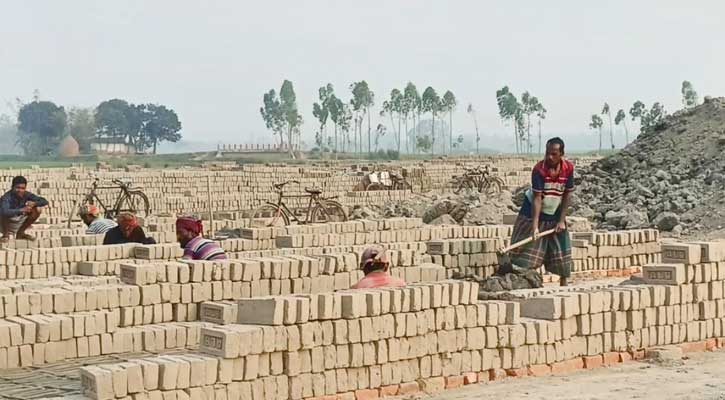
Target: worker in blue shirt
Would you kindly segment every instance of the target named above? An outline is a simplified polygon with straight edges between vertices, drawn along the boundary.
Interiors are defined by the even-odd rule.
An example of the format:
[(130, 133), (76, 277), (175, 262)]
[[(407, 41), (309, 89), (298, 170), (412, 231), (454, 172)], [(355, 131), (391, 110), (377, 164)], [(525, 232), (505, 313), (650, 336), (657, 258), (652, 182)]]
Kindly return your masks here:
[(0, 199), (0, 219), (2, 231), (2, 238), (0, 238), (0, 242), (8, 242), (11, 233), (14, 233), (16, 239), (34, 240), (36, 239), (25, 232), (39, 217), (41, 213), (41, 207), (48, 206), (48, 201), (44, 198), (27, 191), (27, 181), (25, 177), (21, 176), (13, 177), (11, 190), (7, 191)]

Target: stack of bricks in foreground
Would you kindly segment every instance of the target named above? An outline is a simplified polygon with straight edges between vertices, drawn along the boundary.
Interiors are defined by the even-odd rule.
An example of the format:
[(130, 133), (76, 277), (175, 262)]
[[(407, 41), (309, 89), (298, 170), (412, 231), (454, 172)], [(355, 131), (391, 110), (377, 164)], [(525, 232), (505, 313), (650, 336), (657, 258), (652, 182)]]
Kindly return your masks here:
[(121, 398), (130, 394), (147, 398), (207, 398), (298, 399), (335, 396), (361, 399), (420, 391), (433, 392), (464, 383), (504, 376), (538, 375), (606, 365), (641, 356), (643, 348), (680, 343), (690, 350), (712, 348), (725, 334), (725, 309), (723, 295), (725, 266), (719, 244), (699, 244), (664, 244), (664, 254), (683, 258), (688, 263), (673, 263), (671, 258), (643, 267), (644, 281), (652, 284), (629, 284), (597, 290), (564, 292), (529, 298), (517, 302), (475, 301), (476, 285), (470, 282), (446, 281), (395, 288), (339, 292), (309, 296), (285, 296), (241, 300), (238, 305), (237, 324), (209, 325), (201, 329), (200, 352), (183, 357), (153, 357), (130, 364), (100, 365), (83, 369), (85, 395), (99, 399)]

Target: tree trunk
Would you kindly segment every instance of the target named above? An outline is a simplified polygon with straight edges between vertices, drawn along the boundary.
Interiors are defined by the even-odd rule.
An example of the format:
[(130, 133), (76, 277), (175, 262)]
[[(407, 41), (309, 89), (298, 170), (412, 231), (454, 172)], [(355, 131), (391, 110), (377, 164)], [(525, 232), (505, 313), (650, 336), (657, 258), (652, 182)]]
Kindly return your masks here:
[(401, 130), (401, 121), (402, 117), (399, 113), (398, 115), (398, 144), (398, 155), (400, 154), (401, 150), (402, 139)]
[(538, 153), (541, 154), (542, 135), (541, 134), (541, 118), (539, 118), (538, 121)]
[(369, 109), (366, 108), (366, 111), (368, 119), (368, 153), (371, 154), (371, 118), (370, 114)]
[(449, 153), (453, 154), (453, 139), (452, 118), (453, 112), (452, 109), (449, 113)]
[(338, 127), (336, 122), (334, 125), (334, 143), (335, 141), (334, 147), (336, 155), (337, 158), (337, 153), (339, 153), (338, 142)]
[(289, 154), (291, 159), (295, 159), (294, 151), (293, 150), (293, 127), (289, 126), (287, 135), (288, 137), (288, 146)]
[(530, 131), (531, 129), (530, 114), (527, 114), (527, 154), (531, 154), (532, 150), (531, 137)]
[(405, 136), (406, 142), (406, 146), (405, 146), (407, 154), (408, 153), (410, 153), (410, 141), (408, 127), (408, 116), (406, 113), (404, 121), (404, 126), (406, 134)]
[(626, 138), (625, 147), (629, 144), (628, 131), (627, 125), (626, 122), (626, 118), (622, 120), (624, 126)]
[(158, 140), (154, 139), (153, 144), (153, 154), (156, 155), (157, 153), (157, 141)]
[(600, 125), (599, 130), (599, 154), (601, 154), (602, 150), (602, 138), (603, 134), (602, 133), (602, 129)]
[(514, 126), (514, 130), (515, 144), (517, 154), (520, 154), (519, 147), (519, 139), (517, 126), (515, 120), (513, 126)]
[(479, 148), (480, 138), (479, 131), (475, 114), (473, 116), (474, 121), (474, 125), (476, 132), (476, 153), (478, 156), (479, 152)]
[(613, 131), (612, 122), (611, 113), (608, 113), (609, 121), (610, 134), (610, 138), (611, 148), (614, 149), (615, 147), (613, 139)]
[(420, 120), (421, 114), (419, 110), (417, 114), (416, 134), (416, 147), (418, 139), (420, 136), (419, 128), (421, 119)]
[(431, 155), (435, 155), (435, 113), (431, 113), (432, 117), (431, 137)]

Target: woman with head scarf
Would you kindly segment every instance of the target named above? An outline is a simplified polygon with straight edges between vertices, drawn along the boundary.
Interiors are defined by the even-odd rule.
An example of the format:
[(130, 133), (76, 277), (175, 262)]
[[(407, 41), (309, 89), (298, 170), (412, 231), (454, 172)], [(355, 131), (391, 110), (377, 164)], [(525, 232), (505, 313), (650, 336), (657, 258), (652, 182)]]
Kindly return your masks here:
[(81, 207), (78, 214), (81, 219), (87, 226), (86, 234), (91, 235), (98, 235), (107, 233), (111, 229), (117, 226), (117, 225), (114, 221), (101, 217), (97, 205), (89, 204)]
[(134, 243), (147, 244), (154, 244), (156, 243), (154, 239), (146, 236), (142, 228), (141, 228), (135, 215), (124, 211), (117, 216), (117, 226), (109, 230), (104, 237), (104, 244), (118, 244), (134, 242)]
[(353, 289), (365, 289), (383, 287), (401, 287), (406, 285), (405, 281), (390, 275), (390, 261), (384, 249), (369, 247), (361, 255), (361, 259), (360, 268), (365, 275), (362, 279), (352, 286)]
[(178, 218), (176, 222), (176, 231), (177, 239), (184, 251), (183, 258), (195, 260), (216, 260), (227, 259), (225, 252), (216, 242), (202, 237), (203, 227), (201, 220), (191, 216), (184, 216)]

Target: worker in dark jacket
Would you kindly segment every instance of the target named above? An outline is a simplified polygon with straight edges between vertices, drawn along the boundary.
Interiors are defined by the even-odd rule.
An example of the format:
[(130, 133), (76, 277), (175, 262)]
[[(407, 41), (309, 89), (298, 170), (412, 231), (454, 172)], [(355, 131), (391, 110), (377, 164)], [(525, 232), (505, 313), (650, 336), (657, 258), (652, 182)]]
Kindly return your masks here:
[(151, 237), (146, 237), (145, 233), (139, 224), (135, 215), (127, 212), (121, 212), (117, 218), (117, 226), (107, 231), (104, 237), (103, 245), (130, 243), (132, 242), (142, 244), (156, 244), (155, 240)]
[(11, 189), (0, 198), (0, 221), (2, 232), (1, 242), (7, 242), (12, 232), (16, 239), (34, 240), (36, 239), (25, 232), (39, 217), (41, 213), (41, 207), (48, 206), (48, 201), (44, 198), (27, 191), (27, 180), (22, 176), (15, 176), (12, 181)]

